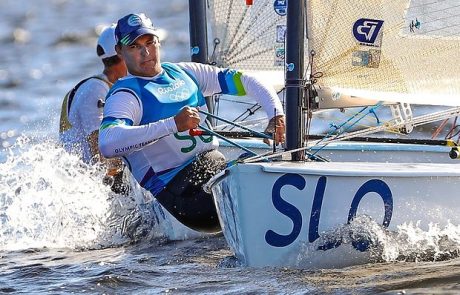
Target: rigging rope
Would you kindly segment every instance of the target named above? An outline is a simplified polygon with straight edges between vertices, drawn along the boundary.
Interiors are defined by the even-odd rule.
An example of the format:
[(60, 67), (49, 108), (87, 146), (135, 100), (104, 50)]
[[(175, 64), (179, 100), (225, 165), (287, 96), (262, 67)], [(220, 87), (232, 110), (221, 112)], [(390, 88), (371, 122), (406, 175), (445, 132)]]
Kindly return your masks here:
[[(408, 122), (402, 122), (396, 123), (395, 119), (393, 119), (388, 121), (384, 124), (379, 126), (369, 128), (348, 133), (344, 135), (333, 138), (328, 140), (321, 139), (322, 142), (328, 144), (341, 141), (350, 139), (354, 137), (363, 136), (387, 130), (387, 129), (404, 127)], [(460, 115), (460, 107), (456, 107), (445, 110), (437, 112), (431, 114), (423, 115), (417, 117), (413, 117), (410, 122), (414, 127), (422, 125), (429, 123), (439, 121), (448, 118), (455, 117)], [(279, 157), (286, 155), (290, 155), (292, 153), (305, 150), (305, 151), (310, 149), (318, 143), (316, 143), (300, 148), (282, 152), (274, 153), (270, 155), (264, 156), (264, 160)], [(244, 163), (248, 163), (255, 162), (259, 160), (257, 156), (256, 156), (243, 160)]]
[[(381, 102), (371, 108), (367, 106), (363, 108), (358, 112), (351, 117), (340, 125), (336, 127), (336, 131), (337, 130), (343, 129), (341, 128), (345, 126), (347, 127), (342, 131), (334, 136), (332, 139), (339, 137), (340, 135), (345, 133), (346, 131), (350, 129), (369, 114), (373, 113), (375, 116), (375, 109), (381, 106), (382, 104)], [(332, 131), (334, 130), (331, 130), (326, 136), (313, 146), (317, 146), (325, 140), (332, 136)], [(328, 143), (326, 143), (313, 153), (313, 155), (315, 155), (328, 145)], [(358, 118), (347, 126), (346, 125), (354, 119), (361, 114), (361, 117)], [(368, 113), (364, 114), (362, 113), (369, 108)]]

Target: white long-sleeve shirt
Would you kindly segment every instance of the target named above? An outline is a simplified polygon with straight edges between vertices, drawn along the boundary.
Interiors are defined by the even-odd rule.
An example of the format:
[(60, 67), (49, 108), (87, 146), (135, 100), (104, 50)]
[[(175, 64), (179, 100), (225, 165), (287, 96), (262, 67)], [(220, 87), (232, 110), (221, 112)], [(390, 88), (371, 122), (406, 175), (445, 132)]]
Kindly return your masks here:
[[(218, 141), (207, 142), (197, 139), (185, 139), (189, 132), (177, 133), (177, 129), (173, 115), (156, 121), (141, 125), (144, 114), (144, 106), (138, 94), (132, 91), (116, 91), (107, 98), (104, 110), (104, 120), (99, 131), (99, 146), (102, 154), (106, 157), (116, 157), (123, 156), (135, 177), (140, 183), (145, 185), (147, 173), (151, 170), (162, 179), (164, 185), (183, 167), (191, 161), (197, 153), (216, 147)], [(208, 96), (219, 93), (242, 95), (247, 95), (254, 99), (263, 107), (269, 118), (276, 115), (284, 114), (281, 103), (274, 89), (253, 76), (208, 65), (196, 63), (180, 63), (175, 65), (186, 71), (203, 95)], [(180, 76), (170, 86), (159, 92), (164, 94), (165, 98), (158, 100), (170, 99), (174, 94), (174, 99), (178, 100), (184, 91)], [(163, 72), (154, 77), (136, 77), (129, 75), (121, 80), (137, 79), (143, 83), (150, 81), (154, 83), (168, 73)], [(192, 144), (196, 145), (191, 152), (184, 153), (185, 149), (189, 148)], [(198, 106), (206, 111), (205, 104)], [(206, 116), (202, 115), (202, 125)]]

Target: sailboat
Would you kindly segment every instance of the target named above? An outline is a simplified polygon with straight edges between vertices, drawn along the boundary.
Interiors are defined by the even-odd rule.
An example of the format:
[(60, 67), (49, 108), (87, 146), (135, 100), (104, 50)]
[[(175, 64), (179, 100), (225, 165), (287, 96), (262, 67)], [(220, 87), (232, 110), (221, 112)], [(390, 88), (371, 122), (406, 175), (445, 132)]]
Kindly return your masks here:
[[(437, 146), (445, 157), (435, 157), (428, 145), (415, 142), (410, 144), (378, 143), (382, 151), (377, 158), (368, 157), (374, 152), (361, 153), (356, 144), (343, 141), (355, 137), (365, 138), (374, 133), (394, 128), (409, 133), (416, 126), (457, 116), (460, 110), (460, 72), (457, 65), (460, 55), (460, 21), (458, 4), (453, 0), (438, 3), (422, 0), (378, 0), (372, 1), (336, 0), (276, 1), (252, 0), (208, 1), (213, 33), (220, 36), (214, 43), (217, 64), (257, 71), (267, 79), (279, 79), (278, 73), (281, 69), (286, 106), (287, 140), (284, 151), (247, 158), (216, 175), (207, 185), (213, 193), (224, 235), (233, 252), (242, 264), (250, 266), (281, 266), (314, 268), (335, 267), (370, 261), (376, 242), (363, 233), (351, 233), (347, 237), (334, 235), (336, 231), (354, 223), (377, 224), (382, 231), (396, 231), (400, 226), (415, 225), (422, 231), (434, 227), (460, 226), (460, 199), (456, 192), (460, 184), (460, 164), (448, 156), (449, 144)], [(379, 126), (328, 134), (318, 141), (307, 137), (310, 120), (320, 109), (357, 107), (391, 107), (393, 117)], [(341, 146), (336, 153), (337, 158), (311, 157), (315, 147), (320, 150), (337, 143)], [(433, 105), (428, 114), (413, 117), (411, 105)], [(348, 157), (342, 155), (351, 150), (359, 151)], [(456, 158), (455, 146), (450, 155)], [(401, 156), (391, 156), (396, 152)]]

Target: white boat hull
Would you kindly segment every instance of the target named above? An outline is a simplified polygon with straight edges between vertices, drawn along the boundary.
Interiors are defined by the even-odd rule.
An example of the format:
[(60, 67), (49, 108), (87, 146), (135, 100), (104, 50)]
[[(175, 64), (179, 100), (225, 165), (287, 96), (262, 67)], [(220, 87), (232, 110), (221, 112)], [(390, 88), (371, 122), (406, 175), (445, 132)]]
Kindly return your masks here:
[(430, 223), (445, 227), (449, 222), (456, 225), (460, 224), (460, 197), (457, 192), (460, 184), (460, 164), (388, 163), (324, 162), (295, 163), (291, 162), (267, 163), (239, 164), (229, 168), (212, 179), (208, 185), (212, 189), (225, 237), (238, 259), (244, 264), (250, 266), (282, 266), (315, 268), (334, 267), (366, 262), (368, 258), (366, 242), (349, 244), (340, 246), (341, 242), (324, 239), (326, 234), (346, 224), (355, 217), (365, 215), (393, 231), (400, 225), (418, 221), (421, 229), (426, 229)]

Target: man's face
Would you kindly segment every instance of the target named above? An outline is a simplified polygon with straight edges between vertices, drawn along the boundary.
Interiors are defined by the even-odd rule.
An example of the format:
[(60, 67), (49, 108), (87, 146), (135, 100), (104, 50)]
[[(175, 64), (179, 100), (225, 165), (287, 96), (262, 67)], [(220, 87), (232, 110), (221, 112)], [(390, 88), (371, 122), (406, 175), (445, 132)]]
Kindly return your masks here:
[(158, 37), (151, 34), (147, 34), (139, 37), (130, 45), (117, 45), (117, 51), (123, 58), (130, 74), (138, 76), (151, 77), (156, 75), (161, 72), (160, 57), (159, 49), (160, 45)]

